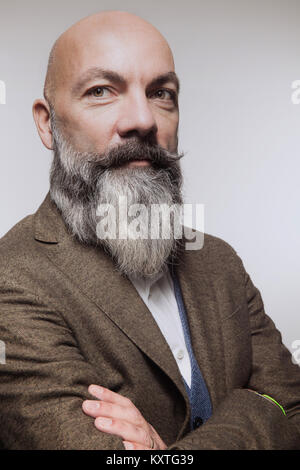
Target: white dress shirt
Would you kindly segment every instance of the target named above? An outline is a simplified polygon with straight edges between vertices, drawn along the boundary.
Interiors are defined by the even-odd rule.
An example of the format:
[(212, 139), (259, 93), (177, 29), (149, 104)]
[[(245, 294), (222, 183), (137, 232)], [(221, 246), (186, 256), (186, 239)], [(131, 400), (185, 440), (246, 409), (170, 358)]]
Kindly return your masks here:
[(131, 276), (129, 277), (143, 301), (150, 311), (157, 323), (171, 350), (181, 373), (189, 387), (191, 387), (191, 367), (189, 355), (186, 347), (183, 330), (174, 290), (172, 278), (167, 268), (153, 278), (149, 279), (142, 279)]

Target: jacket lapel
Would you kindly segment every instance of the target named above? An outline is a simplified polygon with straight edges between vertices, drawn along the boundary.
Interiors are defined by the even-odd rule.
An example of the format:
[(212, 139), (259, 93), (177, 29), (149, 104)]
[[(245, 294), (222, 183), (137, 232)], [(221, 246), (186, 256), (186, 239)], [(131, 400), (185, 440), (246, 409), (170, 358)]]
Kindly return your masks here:
[(213, 408), (219, 403), (226, 392), (225, 376), (224, 372), (225, 368), (223, 340), (219, 314), (219, 308), (216, 294), (217, 282), (209, 272), (207, 268), (208, 263), (205, 263), (205, 245), (200, 251), (185, 251), (182, 255), (181, 261), (176, 268), (190, 329), (190, 333), (193, 350), (209, 392)]

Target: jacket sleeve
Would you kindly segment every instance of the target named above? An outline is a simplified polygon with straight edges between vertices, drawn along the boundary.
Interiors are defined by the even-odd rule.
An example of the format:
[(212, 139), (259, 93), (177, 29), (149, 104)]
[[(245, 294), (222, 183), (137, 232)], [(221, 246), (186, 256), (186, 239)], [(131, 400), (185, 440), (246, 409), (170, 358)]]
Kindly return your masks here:
[(76, 339), (59, 313), (35, 295), (6, 282), (0, 286), (0, 339), (4, 342), (6, 356), (4, 364), (3, 357), (0, 366), (0, 436), (1, 446), (6, 449), (107, 449), (125, 449), (119, 437), (100, 432), (94, 427), (94, 420), (82, 411), (83, 400), (92, 398), (87, 391), (89, 384), (97, 383), (97, 374), (93, 368), (83, 357), (76, 343)]
[[(246, 272), (240, 259), (235, 255), (236, 261), (239, 265), (239, 270), (244, 279), (245, 293), (247, 300), (251, 332), (252, 352), (252, 369), (249, 382), (244, 389), (232, 389), (214, 411), (212, 416), (204, 425), (188, 434), (182, 439), (171, 446), (170, 449), (179, 449), (190, 450), (194, 449), (247, 450), (276, 450), (283, 449), (287, 450), (300, 449), (300, 367), (293, 363), (291, 354), (282, 343), (281, 335), (270, 318), (265, 314), (263, 302), (259, 292)], [(269, 395), (282, 405), (286, 412), (286, 417), (277, 405), (257, 394), (251, 392), (246, 389)]]

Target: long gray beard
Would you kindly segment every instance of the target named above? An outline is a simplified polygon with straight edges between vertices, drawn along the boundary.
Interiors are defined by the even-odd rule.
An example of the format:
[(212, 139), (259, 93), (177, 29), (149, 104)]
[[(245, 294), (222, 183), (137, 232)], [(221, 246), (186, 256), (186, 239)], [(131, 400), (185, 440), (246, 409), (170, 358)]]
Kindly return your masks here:
[[(150, 277), (158, 273), (168, 264), (174, 262), (182, 246), (181, 239), (175, 237), (175, 225), (181, 217), (182, 194), (181, 193), (182, 177), (179, 161), (182, 155), (172, 154), (157, 146), (153, 149), (132, 139), (127, 143), (104, 154), (82, 153), (75, 151), (72, 146), (61, 136), (52, 113), (52, 124), (54, 157), (51, 168), (50, 181), (50, 196), (57, 206), (71, 234), (83, 244), (98, 246), (102, 247), (113, 259), (118, 269), (127, 276)], [(117, 209), (121, 196), (126, 198), (128, 207), (133, 204), (142, 204), (149, 209), (148, 214), (141, 212), (138, 218), (141, 232), (149, 233), (149, 219), (150, 207), (154, 204), (165, 204), (174, 208), (171, 219), (170, 237), (157, 239), (145, 238), (131, 239), (111, 238), (99, 239), (97, 235), (97, 226), (99, 219), (97, 212), (98, 205), (105, 205), (109, 204)], [(148, 151), (148, 157), (152, 160), (153, 166), (144, 168), (119, 168), (120, 164), (145, 155)], [(127, 219), (122, 221), (117, 217), (117, 233), (123, 229), (119, 224), (127, 223)]]

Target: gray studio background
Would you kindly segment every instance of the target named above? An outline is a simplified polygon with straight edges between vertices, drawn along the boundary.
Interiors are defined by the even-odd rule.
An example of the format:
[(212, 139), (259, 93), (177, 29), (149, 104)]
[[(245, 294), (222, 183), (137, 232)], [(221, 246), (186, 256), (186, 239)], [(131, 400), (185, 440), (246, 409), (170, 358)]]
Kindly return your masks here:
[(138, 14), (153, 23), (165, 35), (173, 50), (182, 88), (180, 103), (181, 114), (180, 137), (180, 150), (187, 152), (182, 164), (185, 177), (186, 202), (205, 204), (205, 231), (224, 239), (232, 245), (241, 257), (256, 286), (261, 290), (267, 312), (281, 331), (284, 343), (293, 353), (296, 340), (300, 340), (300, 228), (299, 213), (300, 191), (299, 185), (300, 117), (300, 105), (291, 104), (292, 82), (300, 79), (300, 0), (156, 0), (148, 1), (140, 0), (78, 1), (74, 0), (26, 1), (0, 0), (0, 79), (6, 82), (6, 105), (0, 105), (0, 236), (4, 235), (15, 223), (38, 208), (48, 190), (48, 177), (51, 155), (42, 145), (36, 132), (31, 112), (33, 99), (41, 96), (48, 54), (54, 41), (60, 33), (80, 18), (104, 9), (122, 9)]

